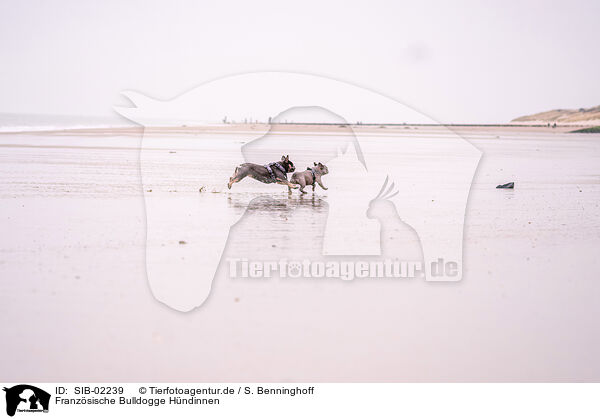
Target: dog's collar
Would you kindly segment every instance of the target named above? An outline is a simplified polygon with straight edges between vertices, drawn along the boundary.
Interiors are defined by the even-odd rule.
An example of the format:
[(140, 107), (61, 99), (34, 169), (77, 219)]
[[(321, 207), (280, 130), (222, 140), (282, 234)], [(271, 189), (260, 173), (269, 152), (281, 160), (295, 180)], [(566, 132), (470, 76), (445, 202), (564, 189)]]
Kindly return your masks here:
[(288, 172), (286, 168), (278, 162), (274, 162), (276, 163), (272, 163), (281, 170), (284, 174)]
[(314, 182), (316, 178), (316, 173), (314, 169), (310, 167), (307, 167), (308, 170), (310, 170), (312, 175), (313, 181)]
[(287, 170), (278, 162), (274, 162), (270, 163), (266, 166), (275, 166), (285, 174), (287, 173)]
[(287, 170), (278, 162), (272, 162), (263, 166), (268, 170), (270, 175), (274, 182), (276, 180), (276, 176), (271, 166), (274, 166), (281, 170), (286, 178), (287, 180)]

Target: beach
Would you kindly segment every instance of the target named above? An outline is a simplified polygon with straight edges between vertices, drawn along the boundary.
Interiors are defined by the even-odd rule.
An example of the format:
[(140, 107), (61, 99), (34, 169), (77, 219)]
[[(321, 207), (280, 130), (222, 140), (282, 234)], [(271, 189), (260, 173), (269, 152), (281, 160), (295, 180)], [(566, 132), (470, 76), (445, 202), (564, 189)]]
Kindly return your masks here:
[[(568, 134), (574, 127), (478, 126), (352, 126), (375, 166), (393, 141), (412, 141), (442, 139), (450, 132), (464, 139), (482, 153), (469, 193), (464, 222), (462, 280), (449, 283), (428, 282), (421, 278), (356, 280), (289, 278), (230, 278), (227, 259), (321, 258), (321, 243), (332, 189), (311, 191), (303, 198), (279, 185), (263, 185), (248, 178), (228, 191), (226, 176), (198, 180), (197, 155), (209, 153), (219, 156), (245, 144), (244, 133), (267, 131), (265, 124), (233, 126), (158, 128), (144, 131), (140, 128), (90, 129), (0, 134), (0, 215), (4, 232), (0, 240), (0, 314), (4, 320), (1, 368), (5, 381), (34, 382), (86, 381), (181, 382), (332, 382), (599, 381), (600, 307), (596, 302), (600, 291), (598, 249), (600, 245), (600, 134)], [(234, 209), (238, 201), (240, 219), (234, 226), (206, 302), (194, 310), (182, 313), (155, 299), (146, 276), (147, 215), (146, 201), (149, 194), (163, 200), (194, 200), (200, 193), (226, 196)], [(311, 144), (349, 127), (281, 124), (274, 133), (302, 145), (292, 157), (299, 171), (312, 163)], [(151, 137), (151, 146), (143, 150), (164, 159), (177, 159), (176, 171), (165, 171), (150, 193), (142, 181), (140, 159), (143, 135)], [(395, 232), (405, 226), (391, 224), (384, 231), (385, 251), (393, 255)], [(233, 172), (234, 168), (215, 157), (215, 173)], [(166, 246), (193, 248), (193, 240), (183, 238)], [(264, 152), (274, 160), (287, 151), (274, 148)], [(514, 190), (496, 189), (496, 185), (515, 181)], [(336, 171), (324, 177), (324, 185), (335, 184)], [(397, 155), (397, 165), (409, 164), (408, 156)], [(406, 243), (414, 246), (414, 234)]]

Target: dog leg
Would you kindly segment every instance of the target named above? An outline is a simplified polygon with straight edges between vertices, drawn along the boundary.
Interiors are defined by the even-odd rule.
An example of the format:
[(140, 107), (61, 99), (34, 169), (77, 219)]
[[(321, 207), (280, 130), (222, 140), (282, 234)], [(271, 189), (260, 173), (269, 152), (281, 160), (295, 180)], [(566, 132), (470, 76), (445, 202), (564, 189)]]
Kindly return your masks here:
[(232, 184), (235, 183), (234, 179), (237, 174), (238, 170), (237, 166), (232, 177), (230, 177), (228, 184), (228, 189), (231, 189)]
[(299, 191), (303, 194), (305, 194), (308, 192), (304, 191), (304, 189), (306, 186), (306, 180), (302, 178), (300, 179), (299, 180), (300, 187)]
[(282, 185), (286, 185), (289, 187), (287, 188), (296, 189), (300, 187), (297, 185), (295, 185), (286, 180), (278, 180), (275, 182)]
[(239, 182), (242, 179), (235, 177), (231, 177), (228, 183), (228, 188), (231, 189), (232, 185), (235, 183)]
[(317, 181), (319, 185), (322, 189), (327, 190), (328, 188), (324, 186), (321, 180), (322, 179), (317, 179)]
[(234, 174), (230, 179), (228, 183), (228, 189), (231, 189), (232, 185), (239, 182), (248, 175), (247, 171), (242, 172), (240, 171), (238, 166), (235, 170)]

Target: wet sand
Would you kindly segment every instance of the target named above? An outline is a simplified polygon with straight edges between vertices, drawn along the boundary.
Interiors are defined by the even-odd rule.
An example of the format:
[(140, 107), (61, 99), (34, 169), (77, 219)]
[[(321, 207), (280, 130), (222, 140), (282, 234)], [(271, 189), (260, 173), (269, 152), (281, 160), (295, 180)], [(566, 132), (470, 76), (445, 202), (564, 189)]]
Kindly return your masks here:
[[(222, 265), (205, 305), (189, 313), (176, 312), (152, 297), (145, 274), (146, 216), (140, 170), (141, 129), (98, 130), (0, 135), (0, 214), (4, 231), (0, 241), (0, 311), (3, 321), (3, 355), (0, 367), (4, 381), (475, 381), (596, 381), (600, 379), (600, 308), (597, 303), (600, 268), (597, 252), (600, 245), (600, 134), (565, 134), (570, 128), (523, 127), (451, 127), (483, 153), (469, 197), (464, 232), (464, 277), (458, 283), (429, 283), (421, 279), (383, 280), (230, 279)], [(244, 218), (235, 227), (224, 258), (269, 256), (271, 260), (295, 254), (317, 259), (327, 210), (327, 190), (289, 198), (285, 187), (246, 182), (231, 190), (211, 186), (209, 193), (229, 194), (232, 204), (256, 197)], [(267, 130), (264, 126), (225, 128), (162, 129), (149, 133), (157, 139), (154, 152), (181, 158), (180, 169), (151, 192), (166, 197), (194, 197), (201, 185), (195, 177), (194, 153), (217, 150), (224, 144), (244, 143), (239, 133)], [(437, 127), (411, 126), (407, 127), (358, 127), (368, 145), (396, 139), (447, 135)], [(278, 135), (318, 140), (319, 136), (335, 135), (345, 127), (283, 126)], [(398, 224), (384, 228), (386, 247), (393, 254)], [(515, 190), (496, 190), (495, 185), (515, 180)], [(301, 171), (309, 156), (309, 151), (296, 161)]]

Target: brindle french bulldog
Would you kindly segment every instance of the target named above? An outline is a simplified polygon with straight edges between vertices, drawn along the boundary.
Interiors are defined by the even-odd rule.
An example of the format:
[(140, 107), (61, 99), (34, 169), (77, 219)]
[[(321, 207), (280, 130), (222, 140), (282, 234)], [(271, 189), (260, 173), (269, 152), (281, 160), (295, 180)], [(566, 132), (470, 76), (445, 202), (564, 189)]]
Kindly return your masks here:
[[(322, 189), (326, 190), (329, 189), (325, 187), (322, 182), (321, 177), (329, 173), (327, 166), (319, 162), (319, 163), (314, 162), (314, 168), (307, 167), (307, 170), (302, 172), (297, 172), (293, 174), (290, 180), (290, 183), (300, 185), (300, 192), (304, 194), (308, 193), (304, 191), (305, 185), (312, 185), (312, 189), (314, 193), (317, 182), (320, 185)], [(291, 192), (291, 187), (288, 191)]]
[(274, 183), (286, 185), (290, 188), (298, 188), (298, 186), (291, 184), (287, 178), (287, 173), (295, 172), (295, 166), (289, 159), (289, 155), (287, 156), (282, 156), (281, 161), (270, 163), (266, 165), (262, 165), (251, 163), (244, 163), (236, 167), (235, 171), (228, 183), (228, 187), (230, 190), (233, 184), (239, 182), (244, 178), (248, 176), (263, 183)]

